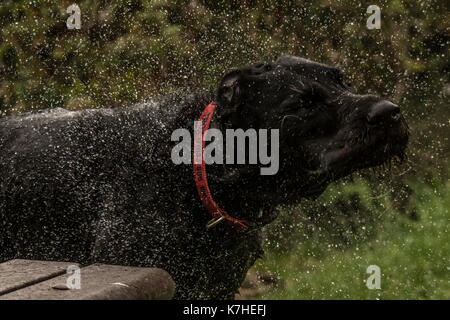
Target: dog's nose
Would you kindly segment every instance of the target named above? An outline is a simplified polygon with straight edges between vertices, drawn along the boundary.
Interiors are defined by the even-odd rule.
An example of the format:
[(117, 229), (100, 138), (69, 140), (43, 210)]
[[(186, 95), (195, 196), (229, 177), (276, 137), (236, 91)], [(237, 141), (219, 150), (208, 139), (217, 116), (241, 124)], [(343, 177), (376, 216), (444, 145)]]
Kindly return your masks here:
[(400, 117), (400, 108), (395, 104), (387, 100), (383, 100), (375, 104), (371, 107), (369, 112), (367, 116), (367, 120), (371, 123), (378, 122), (383, 120), (387, 120), (392, 119), (390, 120), (398, 121)]

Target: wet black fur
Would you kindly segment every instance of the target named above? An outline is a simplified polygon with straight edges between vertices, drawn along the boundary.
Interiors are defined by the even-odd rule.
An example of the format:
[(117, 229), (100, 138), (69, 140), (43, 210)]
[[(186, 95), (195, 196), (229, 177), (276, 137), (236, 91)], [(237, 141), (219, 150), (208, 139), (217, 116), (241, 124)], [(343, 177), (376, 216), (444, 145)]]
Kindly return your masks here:
[(351, 94), (338, 69), (295, 57), (283, 56), (274, 63), (257, 65), (236, 70), (225, 76), (216, 91), (205, 90), (194, 93), (180, 92), (125, 108), (88, 110), (74, 112), (57, 109), (0, 118), (0, 261), (16, 258), (69, 261), (85, 264), (96, 262), (124, 265), (161, 267), (172, 275), (177, 285), (176, 297), (201, 299), (232, 298), (248, 270), (262, 253), (260, 232), (238, 233), (226, 226), (221, 225), (207, 232), (204, 224), (211, 218), (201, 204), (196, 192), (191, 165), (173, 165), (170, 156), (175, 142), (171, 142), (171, 133), (178, 128), (192, 128), (205, 106), (214, 99), (218, 103), (212, 126), (218, 128), (280, 128), (280, 170), (276, 176), (260, 176), (258, 165), (223, 166), (213, 165), (207, 167), (210, 186), (216, 202), (233, 216), (257, 222), (270, 206), (293, 203), (304, 197), (316, 196), (324, 190), (328, 183), (361, 168), (379, 165), (395, 156), (402, 157), (407, 141), (407, 129), (403, 118), (397, 123), (387, 121), (368, 125), (366, 118), (369, 108), (382, 98)]

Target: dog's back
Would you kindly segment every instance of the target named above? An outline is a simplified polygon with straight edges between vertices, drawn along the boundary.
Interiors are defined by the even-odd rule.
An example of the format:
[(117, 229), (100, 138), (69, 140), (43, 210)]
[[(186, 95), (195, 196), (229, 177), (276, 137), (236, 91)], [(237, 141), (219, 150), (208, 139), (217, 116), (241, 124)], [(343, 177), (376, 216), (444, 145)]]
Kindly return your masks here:
[(140, 180), (150, 172), (144, 172), (152, 161), (157, 139), (163, 136), (164, 127), (158, 125), (154, 116), (160, 111), (150, 102), (128, 108), (116, 109), (87, 110), (73, 112), (62, 109), (34, 112), (0, 119), (0, 249), (0, 260), (6, 260), (14, 257), (81, 261), (89, 261), (96, 241), (95, 230), (98, 226), (98, 221), (107, 206), (125, 206), (130, 194), (142, 195), (141, 185), (146, 182)]

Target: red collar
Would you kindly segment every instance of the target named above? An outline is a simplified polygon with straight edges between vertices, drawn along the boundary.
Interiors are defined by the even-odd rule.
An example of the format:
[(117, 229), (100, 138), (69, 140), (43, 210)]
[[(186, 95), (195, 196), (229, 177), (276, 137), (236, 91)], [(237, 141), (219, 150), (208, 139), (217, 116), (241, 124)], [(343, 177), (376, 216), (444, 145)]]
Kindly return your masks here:
[(211, 228), (220, 223), (223, 222), (231, 226), (238, 231), (243, 231), (248, 229), (248, 227), (245, 220), (240, 220), (232, 217), (226, 212), (219, 207), (213, 199), (208, 184), (204, 159), (205, 137), (206, 132), (208, 129), (216, 106), (214, 102), (211, 102), (203, 111), (198, 121), (200, 121), (202, 126), (202, 131), (201, 138), (196, 136), (196, 131), (194, 127), (193, 167), (194, 177), (198, 193), (203, 204), (212, 217), (212, 220), (206, 225), (207, 229)]

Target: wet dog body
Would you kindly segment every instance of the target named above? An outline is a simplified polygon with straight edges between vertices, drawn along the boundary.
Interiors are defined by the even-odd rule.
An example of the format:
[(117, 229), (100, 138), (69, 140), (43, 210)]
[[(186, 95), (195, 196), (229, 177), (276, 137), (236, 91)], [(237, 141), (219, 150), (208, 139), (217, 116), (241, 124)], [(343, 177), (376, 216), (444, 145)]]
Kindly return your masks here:
[(402, 157), (408, 140), (407, 125), (394, 103), (371, 95), (357, 95), (350, 92), (338, 69), (295, 57), (283, 56), (273, 63), (256, 65), (232, 71), (223, 78), (215, 92), (206, 90), (195, 93), (178, 92), (168, 97), (153, 99), (127, 108), (91, 110), (73, 112), (60, 109), (9, 117), (0, 119), (0, 261), (15, 258), (42, 259), (79, 262), (85, 264), (96, 262), (125, 265), (162, 267), (172, 275), (177, 285), (176, 298), (232, 298), (249, 268), (262, 253), (260, 230), (238, 233), (228, 226), (220, 225), (209, 231), (205, 231), (205, 224), (210, 218), (197, 195), (191, 165), (175, 165), (171, 159), (171, 133), (178, 128), (188, 128), (193, 134), (193, 125), (209, 102), (215, 100), (217, 107), (211, 127), (223, 130), (229, 128), (280, 129), (280, 170), (275, 176), (261, 176), (259, 165), (207, 165), (208, 179), (215, 202), (233, 216), (257, 223), (267, 215), (267, 208), (298, 202), (301, 198), (319, 195), (330, 182), (361, 168), (377, 166), (395, 157)]

